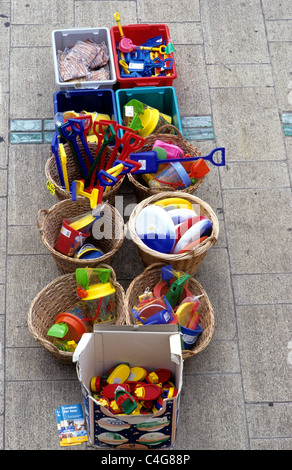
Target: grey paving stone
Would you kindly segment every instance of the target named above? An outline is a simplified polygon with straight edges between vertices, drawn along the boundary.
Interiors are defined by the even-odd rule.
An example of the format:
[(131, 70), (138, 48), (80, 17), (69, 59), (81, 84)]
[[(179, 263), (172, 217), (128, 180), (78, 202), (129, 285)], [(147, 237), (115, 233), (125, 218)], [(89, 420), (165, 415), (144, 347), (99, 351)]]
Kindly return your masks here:
[[(51, 47), (29, 47), (25, 48), (14, 48), (11, 50), (10, 81), (10, 89), (11, 93), (10, 106), (10, 117), (13, 119), (20, 118), (53, 118), (54, 113), (53, 106), (53, 94), (56, 91), (54, 73), (52, 52)], [(26, 70), (26, 80), (21, 80), (23, 70)]]
[(208, 64), (217, 63), (231, 64), (238, 63), (269, 63), (269, 57), (265, 33), (265, 29), (260, 2), (252, 0), (248, 0), (244, 2), (238, 0), (234, 0), (231, 8), (229, 2), (222, 0), (207, 0), (201, 3), (201, 10), (202, 24), (204, 35), (206, 51), (206, 61)]
[(232, 273), (252, 273), (287, 272), (291, 271), (291, 251), (289, 247), (289, 241), (291, 237), (291, 213), (289, 209), (290, 199), (290, 189), (274, 189), (264, 190), (223, 190), (224, 210)]
[[(116, 254), (114, 259), (112, 263), (112, 266), (115, 271), (117, 278), (118, 282), (124, 279), (128, 279), (132, 280), (136, 277), (141, 274), (144, 269), (144, 265), (141, 258), (138, 253), (136, 246), (132, 240), (126, 238), (123, 244)], [(128, 254), (131, 253), (131, 256)]]
[(50, 282), (58, 276), (57, 269), (50, 255), (16, 255), (8, 257), (7, 268), (7, 287), (6, 310), (6, 347), (22, 347), (35, 346), (38, 344), (28, 330), (27, 319), (28, 314), (31, 303), (37, 294)]
[(246, 411), (248, 422), (249, 432), (251, 439), (258, 438), (278, 438), (283, 437), (290, 438), (291, 434), (291, 419), (292, 407), (291, 403), (265, 403), (261, 404), (246, 404)]
[[(176, 49), (175, 61), (177, 72), (177, 77), (173, 84), (176, 90), (177, 97), (180, 114), (182, 116), (207, 115), (211, 114), (210, 100), (204, 60), (203, 49), (201, 45), (178, 45), (174, 48)], [(192, 64), (188, 68), (184, 64)]]
[(0, 122), (0, 168), (6, 168), (8, 160), (8, 131), (9, 109), (9, 95), (6, 93), (0, 93), (0, 103), (2, 118)]
[(178, 425), (177, 439), (175, 449), (180, 450), (186, 449), (191, 450), (244, 450), (248, 448), (247, 432), (245, 418), (243, 410), (243, 399), (240, 374), (219, 374), (199, 375), (185, 376), (180, 405), (180, 417)]
[[(9, 211), (8, 220), (9, 225), (36, 225), (37, 212), (43, 208), (48, 209), (55, 203), (55, 199), (46, 188), (46, 179), (44, 170), (45, 164), (49, 156), (50, 149), (48, 145), (14, 145), (10, 147), (9, 187), (8, 202)], [(34, 192), (37, 188), (38, 196), (37, 198)]]
[[(184, 361), (184, 376), (197, 374), (210, 373), (236, 373), (240, 372), (240, 368), (238, 350), (237, 341), (229, 340), (217, 340), (213, 337), (210, 342), (203, 351), (192, 357)], [(214, 326), (217, 328), (217, 318)]]
[(236, 305), (252, 305), (256, 306), (260, 304), (277, 304), (279, 301), (284, 304), (292, 304), (291, 274), (287, 273), (272, 274), (266, 273), (268, 274), (232, 275), (232, 281), (235, 301)]
[(270, 42), (270, 49), (271, 61), (272, 65), (275, 83), (276, 94), (279, 107), (280, 111), (292, 111), (292, 82), (291, 75), (292, 59), (291, 61), (292, 43), (290, 42)]
[[(203, 44), (203, 38), (201, 24), (202, 23), (191, 21), (189, 17), (188, 22), (179, 23), (181, 22), (174, 22), (168, 23), (170, 34), (171, 41), (174, 45), (179, 44)], [(174, 57), (176, 61), (176, 54), (174, 51)]]
[[(4, 371), (5, 359), (5, 351), (4, 347), (5, 341), (5, 318), (2, 314), (0, 317), (0, 416), (1, 414), (2, 416), (5, 411), (4, 396), (4, 389), (5, 379), (6, 379)], [(1, 447), (1, 437), (0, 439), (0, 449)], [(1, 425), (0, 427), (0, 431), (2, 429)]]
[[(59, 450), (60, 446), (58, 436), (55, 413), (55, 409), (62, 405), (83, 404), (80, 383), (76, 380), (64, 380), (54, 381), (23, 381), (7, 382), (6, 387), (6, 408), (5, 431), (5, 449), (10, 450)], [(84, 443), (79, 446), (71, 446), (67, 450), (78, 450), (83, 449), (87, 446)], [(18, 392), (21, 387), (21, 393)]]
[[(70, 364), (62, 364), (52, 357), (48, 351), (40, 345), (39, 347), (29, 348), (23, 348), (19, 347), (6, 349), (6, 368), (7, 372), (6, 377), (6, 381), (35, 381), (58, 380), (63, 380), (76, 379), (76, 368), (74, 363)], [(36, 343), (34, 344), (38, 345), (41, 343)]]
[(81, 2), (74, 2), (75, 22), (76, 27), (105, 27), (110, 28), (117, 25), (117, 24), (114, 18), (114, 13), (119, 12), (121, 21), (121, 25), (135, 24), (137, 23), (136, 8), (136, 1), (98, 1), (98, 2), (87, 0)]
[(9, 45), (10, 25), (11, 21), (10, 16), (10, 7), (9, 3), (4, 3), (0, 5), (1, 16), (0, 19), (0, 40), (1, 44), (0, 57), (0, 69), (7, 69), (9, 65)]
[(292, 314), (291, 305), (280, 305), (280, 298), (277, 305), (240, 306), (236, 307), (239, 343), (240, 359), (242, 374), (245, 399), (248, 402), (258, 402), (291, 401), (291, 364), (289, 364), (287, 359), (288, 353), (287, 345), (291, 339)]
[(0, 94), (9, 92), (9, 70), (7, 66), (5, 69), (0, 69)]
[(15, 255), (21, 255), (25, 254), (29, 255), (40, 254), (49, 254), (41, 239), (40, 233), (38, 228), (35, 222), (35, 227), (26, 225), (12, 226), (9, 227), (8, 248), (8, 254)]
[(5, 284), (0, 284), (0, 317), (1, 319), (1, 315), (5, 315), (5, 293), (6, 289), (5, 288)]
[(214, 312), (215, 322), (214, 339), (226, 340), (229, 339), (234, 339), (236, 334), (235, 325), (235, 321), (232, 291), (230, 280), (228, 258), (226, 249), (221, 249), (211, 248), (202, 262), (195, 276), (193, 277), (201, 283), (207, 294), (212, 305)]
[(271, 161), (269, 163), (261, 162), (241, 162), (227, 163), (226, 167), (220, 169), (220, 176), (222, 189), (248, 189), (250, 188), (261, 189), (290, 187), (288, 168), (286, 162), (279, 161), (275, 162)]
[(274, 92), (272, 88), (263, 88), (243, 88), (211, 89), (211, 96), (213, 107), (213, 120), (216, 139), (218, 143), (226, 148), (226, 158), (228, 162), (239, 161), (253, 161), (284, 160), (286, 155), (283, 143), (282, 132), (282, 127), (277, 110)]
[(140, 23), (155, 23), (153, 22), (162, 23), (170, 23), (174, 21), (179, 22), (187, 22), (190, 18), (194, 21), (200, 21), (200, 16), (199, 1), (197, 0), (190, 2), (187, 0), (173, 0), (171, 1), (167, 0), (163, 3), (152, 0), (148, 0), (146, 4), (143, 0), (137, 0), (137, 8), (138, 18)]
[(11, 22), (14, 24), (53, 24), (64, 24), (73, 21), (73, 4), (71, 0), (62, 0), (62, 7), (60, 7), (60, 2), (57, 0), (52, 0), (48, 3), (43, 0), (30, 0), (30, 2), (22, 2), (15, 0), (11, 1)]
[(292, 6), (290, 1), (288, 0), (263, 0), (263, 7), (266, 20), (267, 19), (283, 19), (292, 18)]
[(292, 181), (292, 139), (288, 137), (289, 138), (285, 138), (285, 143), (287, 151), (287, 162), (289, 170), (290, 182), (291, 185)]
[(290, 20), (282, 19), (284, 20), (278, 20), (266, 21), (267, 35), (268, 33), (268, 40), (273, 42), (276, 41), (282, 42), (285, 41), (292, 41), (292, 21)]
[(0, 168), (0, 197), (3, 197), (7, 195), (7, 170), (1, 170)]
[(6, 250), (7, 236), (6, 231), (7, 215), (6, 202), (6, 198), (0, 198), (0, 209), (1, 219), (2, 223), (0, 229), (0, 283), (1, 283), (5, 282), (6, 276), (5, 270), (6, 268)]
[(52, 46), (51, 33), (54, 30), (73, 29), (73, 19), (71, 22), (69, 21), (63, 24), (58, 23), (56, 24), (23, 24), (11, 25), (11, 47), (34, 47), (35, 45), (42, 46)]
[(267, 450), (265, 451), (274, 450), (279, 450), (283, 451), (292, 449), (292, 439), (290, 438), (276, 438), (272, 439), (266, 438), (264, 439), (251, 439), (250, 442), (250, 446), (251, 450)]
[(271, 67), (270, 64), (224, 64), (211, 64), (207, 66), (207, 70), (210, 86), (211, 88), (215, 87), (233, 87), (256, 86), (261, 86), (270, 87), (274, 85)]

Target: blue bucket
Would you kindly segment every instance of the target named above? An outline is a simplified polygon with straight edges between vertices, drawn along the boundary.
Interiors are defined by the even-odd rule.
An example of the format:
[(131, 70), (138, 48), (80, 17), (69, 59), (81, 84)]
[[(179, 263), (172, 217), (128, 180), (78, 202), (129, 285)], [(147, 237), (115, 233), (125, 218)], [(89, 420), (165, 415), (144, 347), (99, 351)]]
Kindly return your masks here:
[(201, 326), (197, 324), (197, 326), (194, 330), (181, 326), (180, 325), (181, 337), (182, 345), (183, 349), (191, 349), (196, 341), (199, 335), (200, 334), (201, 334), (203, 330)]

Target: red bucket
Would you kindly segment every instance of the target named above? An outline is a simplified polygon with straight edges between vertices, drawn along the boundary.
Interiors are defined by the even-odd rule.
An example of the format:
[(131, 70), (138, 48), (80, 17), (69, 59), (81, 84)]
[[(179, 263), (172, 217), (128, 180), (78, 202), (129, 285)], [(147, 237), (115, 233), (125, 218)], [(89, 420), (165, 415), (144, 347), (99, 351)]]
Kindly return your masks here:
[(59, 234), (55, 247), (56, 250), (65, 255), (72, 257), (79, 247), (83, 245), (85, 241), (90, 234), (90, 232), (82, 232), (74, 229), (69, 225), (71, 221), (67, 220), (63, 220), (62, 227)]

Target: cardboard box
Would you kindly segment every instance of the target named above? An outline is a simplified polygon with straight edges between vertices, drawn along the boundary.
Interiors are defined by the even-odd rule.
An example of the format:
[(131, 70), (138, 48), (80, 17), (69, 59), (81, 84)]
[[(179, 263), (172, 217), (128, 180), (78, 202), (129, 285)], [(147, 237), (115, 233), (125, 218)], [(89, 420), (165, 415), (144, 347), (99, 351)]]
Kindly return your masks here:
[[(167, 329), (161, 325), (150, 326), (138, 325), (125, 326), (115, 325), (96, 325), (93, 333), (87, 333), (83, 335), (73, 355), (73, 360), (76, 364), (77, 375), (81, 384), (88, 431), (89, 441), (93, 446), (106, 449), (110, 448), (125, 449), (171, 449), (174, 445), (179, 413), (180, 396), (182, 385), (183, 363), (181, 347), (181, 338), (176, 325), (169, 325)], [(102, 376), (113, 367), (121, 363), (128, 363), (130, 367), (139, 366), (146, 368), (149, 372), (161, 368), (170, 369), (174, 378), (174, 384), (178, 391), (177, 395), (169, 399), (164, 399), (162, 408), (154, 414), (126, 415), (117, 415), (110, 412), (93, 398), (90, 388), (90, 381), (93, 376)]]

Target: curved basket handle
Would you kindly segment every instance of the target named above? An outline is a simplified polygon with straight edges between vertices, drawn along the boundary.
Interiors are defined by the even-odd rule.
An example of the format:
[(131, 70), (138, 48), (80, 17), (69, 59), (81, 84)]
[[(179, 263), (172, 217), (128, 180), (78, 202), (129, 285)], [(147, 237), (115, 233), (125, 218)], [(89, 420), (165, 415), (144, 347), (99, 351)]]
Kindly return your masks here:
[(155, 133), (155, 135), (162, 133), (162, 130), (166, 128), (166, 129), (171, 128), (175, 130), (175, 131), (182, 140), (183, 140), (183, 137), (181, 133), (178, 128), (177, 129), (174, 125), (168, 124), (161, 126)]
[[(42, 226), (44, 218), (48, 213), (48, 210), (46, 209), (40, 209), (37, 214), (37, 225), (40, 230), (44, 229), (42, 227)], [(44, 216), (41, 220), (42, 213), (44, 213)]]
[(161, 263), (155, 263), (148, 266), (144, 269), (143, 274), (154, 268), (162, 267), (166, 265), (168, 263), (164, 262), (166, 263), (163, 262), (159, 262)]

